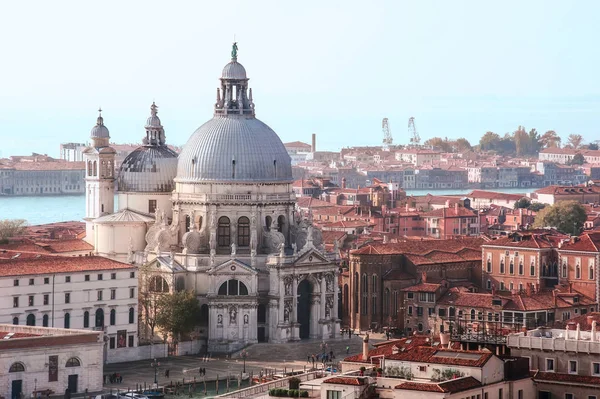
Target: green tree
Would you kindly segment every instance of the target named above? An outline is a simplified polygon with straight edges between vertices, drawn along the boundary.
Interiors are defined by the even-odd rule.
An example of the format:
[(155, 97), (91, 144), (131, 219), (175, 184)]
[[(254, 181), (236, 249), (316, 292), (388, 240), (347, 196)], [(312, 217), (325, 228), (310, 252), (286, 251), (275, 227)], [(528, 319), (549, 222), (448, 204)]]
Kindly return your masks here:
[(542, 135), (539, 140), (540, 147), (541, 149), (548, 148), (556, 147), (556, 148), (560, 147), (561, 141), (561, 139), (555, 131), (551, 130), (549, 130)]
[(529, 131), (530, 149), (530, 150), (529, 154), (533, 155), (538, 153), (541, 148), (540, 137), (541, 139), (541, 137), (535, 128), (534, 128)]
[(186, 335), (193, 331), (199, 319), (200, 307), (194, 291), (185, 290), (177, 292), (164, 294), (157, 298), (158, 310), (156, 317), (156, 326), (171, 336), (172, 340), (178, 341), (182, 335)]
[(464, 152), (468, 151), (472, 149), (472, 147), (469, 141), (465, 138), (458, 138), (455, 143), (457, 151), (460, 152)]
[(26, 230), (27, 224), (26, 220), (20, 219), (6, 219), (4, 220), (0, 220), (0, 242), (6, 242), (8, 238), (9, 238), (23, 234)]
[(574, 149), (578, 149), (581, 145), (583, 142), (583, 138), (581, 135), (577, 134), (570, 134), (568, 137), (568, 142)]
[(529, 134), (528, 134), (523, 126), (519, 126), (517, 130), (513, 133), (513, 137), (517, 156), (522, 156), (531, 153), (531, 142)]
[(517, 200), (514, 205), (514, 209), (524, 208), (525, 209), (529, 208), (531, 204), (531, 200), (527, 198), (523, 197), (525, 198), (521, 198), (518, 202)]
[(532, 202), (528, 208), (528, 209), (534, 212), (538, 212), (542, 209), (544, 209), (547, 205), (547, 204), (536, 202), (533, 203)]
[(574, 157), (570, 160), (569, 164), (572, 165), (582, 165), (585, 163), (585, 159), (583, 155), (580, 153), (578, 153), (574, 155)]
[(589, 145), (588, 143), (587, 149), (590, 150), (598, 150), (599, 148), (598, 143), (590, 143)]
[(554, 205), (546, 207), (537, 213), (534, 224), (534, 227), (542, 228), (545, 227), (552, 227), (565, 234), (569, 234), (576, 235), (580, 233), (585, 221), (587, 217), (584, 207), (577, 201), (561, 201)]
[(506, 155), (510, 155), (515, 153), (516, 151), (516, 144), (514, 138), (510, 133), (506, 133), (501, 139), (498, 144), (498, 152), (501, 154)]
[(448, 139), (447, 138), (443, 139), (440, 137), (433, 137), (424, 142), (424, 145), (439, 149), (444, 152), (452, 152), (453, 148), (452, 147), (452, 143), (448, 141)]
[(501, 139), (499, 135), (493, 132), (489, 131), (488, 130), (481, 138), (479, 144), (481, 151), (484, 151), (497, 150), (497, 147)]

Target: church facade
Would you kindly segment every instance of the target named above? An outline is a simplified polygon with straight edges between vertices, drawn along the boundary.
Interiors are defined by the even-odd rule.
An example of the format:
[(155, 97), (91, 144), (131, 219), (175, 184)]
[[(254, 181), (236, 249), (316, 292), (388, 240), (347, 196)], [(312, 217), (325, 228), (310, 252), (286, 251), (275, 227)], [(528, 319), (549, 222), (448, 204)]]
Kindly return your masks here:
[[(214, 117), (195, 130), (179, 155), (167, 148), (165, 132), (154, 103), (145, 126), (146, 134), (143, 145), (127, 157), (116, 176), (106, 169), (114, 162), (114, 152), (109, 144), (109, 133), (100, 115), (91, 135), (93, 144), (86, 152), (86, 211), (87, 238), (98, 254), (138, 264), (151, 275), (140, 283), (140, 289), (158, 294), (175, 290), (193, 290), (202, 308), (196, 337), (206, 339), (210, 351), (229, 352), (255, 342), (287, 342), (306, 338), (329, 339), (339, 337), (337, 254), (325, 252), (320, 231), (313, 227), (311, 218), (298, 212), (292, 185), (291, 159), (276, 133), (255, 117), (255, 104), (245, 69), (237, 60), (237, 45), (233, 44), (232, 59), (223, 69), (214, 107)], [(118, 210), (113, 207), (115, 178), (118, 191)]]

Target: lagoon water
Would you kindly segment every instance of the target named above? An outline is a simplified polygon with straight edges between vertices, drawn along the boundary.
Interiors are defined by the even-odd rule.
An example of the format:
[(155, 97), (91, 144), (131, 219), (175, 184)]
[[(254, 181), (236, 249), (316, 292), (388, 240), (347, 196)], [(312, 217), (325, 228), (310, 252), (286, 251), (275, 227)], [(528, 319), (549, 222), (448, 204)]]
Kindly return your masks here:
[[(0, 220), (5, 219), (14, 219), (18, 218), (27, 220), (30, 225), (35, 225), (63, 221), (82, 220), (85, 214), (85, 195), (79, 195), (73, 196), (69, 195), (63, 196), (50, 196), (30, 197), (26, 196), (20, 197), (0, 197)], [(428, 193), (435, 195), (455, 195), (466, 194), (472, 191), (472, 189), (467, 189), (463, 190), (407, 190), (407, 195), (425, 195)], [(494, 191), (510, 193), (525, 193), (533, 191), (534, 189), (522, 189), (497, 189), (488, 191)], [(115, 207), (118, 205), (115, 197)]]

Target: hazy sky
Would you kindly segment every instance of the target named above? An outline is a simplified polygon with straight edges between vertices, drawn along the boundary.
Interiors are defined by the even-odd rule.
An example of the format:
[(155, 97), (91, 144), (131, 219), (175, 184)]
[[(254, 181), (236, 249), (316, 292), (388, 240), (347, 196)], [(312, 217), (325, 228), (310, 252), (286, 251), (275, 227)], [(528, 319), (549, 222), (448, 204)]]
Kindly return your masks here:
[(317, 133), (318, 148), (335, 150), (348, 145), (377, 145), (382, 142), (381, 119), (388, 116), (395, 143), (407, 143), (407, 119), (414, 115), (421, 137), (466, 137), (475, 143), (487, 129), (501, 134), (522, 125), (542, 131), (554, 129), (564, 138), (571, 133), (581, 133), (587, 141), (600, 139), (597, 127), (600, 121), (599, 30), (600, 2), (594, 1), (356, 1), (122, 1), (4, 1), (0, 3), (1, 60), (0, 65), (0, 156), (40, 152), (58, 156), (59, 142), (86, 142), (100, 106), (114, 142), (140, 142), (151, 102), (156, 100), (169, 143), (184, 144), (193, 131), (211, 117), (221, 69), (229, 60), (234, 33), (239, 46), (239, 60), (247, 69), (259, 118), (272, 127), (284, 141), (310, 141), (310, 133)]

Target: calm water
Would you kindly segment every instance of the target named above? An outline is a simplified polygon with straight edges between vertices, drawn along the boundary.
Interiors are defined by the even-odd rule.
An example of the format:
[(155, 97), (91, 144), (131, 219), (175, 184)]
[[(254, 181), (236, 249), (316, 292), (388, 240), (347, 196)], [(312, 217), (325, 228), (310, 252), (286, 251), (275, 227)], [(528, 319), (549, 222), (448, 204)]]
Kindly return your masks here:
[[(85, 195), (78, 195), (75, 196), (21, 197), (0, 197), (0, 219), (19, 218), (25, 219), (32, 225), (42, 224), (61, 221), (83, 220), (85, 212)], [(413, 195), (425, 195), (428, 193), (435, 195), (466, 194), (472, 191), (470, 188), (465, 190), (408, 190), (406, 194)], [(500, 191), (508, 193), (524, 193), (533, 191), (534, 189), (500, 189), (488, 191)], [(117, 202), (115, 197), (115, 206), (117, 206)]]

